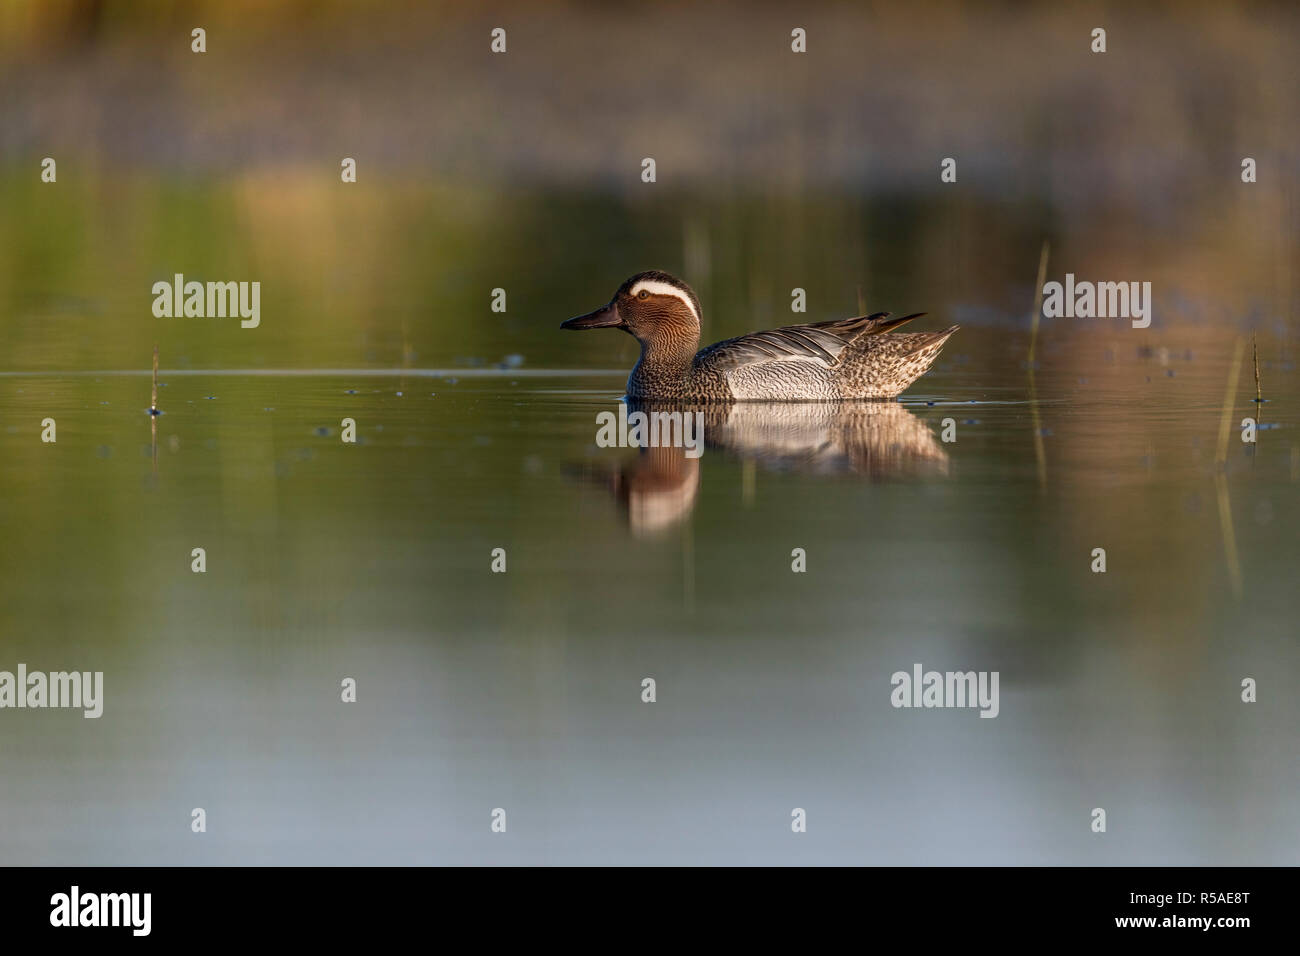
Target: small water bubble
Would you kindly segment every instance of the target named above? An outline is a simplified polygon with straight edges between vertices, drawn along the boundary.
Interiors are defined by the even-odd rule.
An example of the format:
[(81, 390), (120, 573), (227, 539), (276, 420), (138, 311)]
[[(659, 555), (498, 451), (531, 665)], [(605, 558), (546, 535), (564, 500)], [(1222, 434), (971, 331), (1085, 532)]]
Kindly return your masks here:
[(353, 389), (347, 389), (346, 391), (345, 389), (345, 394), (352, 395), (353, 395), (357, 394), (357, 390)]
[(398, 391), (394, 394), (398, 397), (403, 397), (403, 393), (402, 391)]
[(214, 395), (207, 395), (209, 396), (205, 396), (206, 400), (216, 400), (216, 396)]
[(332, 434), (332, 429), (326, 426), (319, 426), (314, 429), (314, 434), (321, 437), (327, 437)]

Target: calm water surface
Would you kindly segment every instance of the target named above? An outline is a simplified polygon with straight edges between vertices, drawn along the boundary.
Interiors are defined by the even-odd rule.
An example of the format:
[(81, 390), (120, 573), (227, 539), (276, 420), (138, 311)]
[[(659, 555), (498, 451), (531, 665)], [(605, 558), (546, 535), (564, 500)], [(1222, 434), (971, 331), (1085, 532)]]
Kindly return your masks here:
[[(1295, 576), (1298, 471), (1294, 402), (1268, 402), (1258, 446), (1243, 446), (1234, 425), (1256, 407), (1241, 388), (1225, 468), (1214, 465), (1231, 344), (1187, 354), (1073, 343), (1094, 366), (1076, 376), (1067, 342), (1047, 348), (1031, 404), (1021, 342), (1002, 348), (1003, 333), (975, 327), (900, 404), (734, 412), (710, 423), (704, 456), (595, 447), (596, 413), (617, 407), (622, 374), (433, 376), (162, 375), (161, 418), (148, 419), (148, 376), (0, 376), (6, 452), (3, 560), (5, 668), (104, 670), (105, 716), (90, 721), (73, 711), (8, 711), (0, 723), (0, 855), (8, 863), (576, 863), (580, 862), (1289, 863), (1297, 858)], [(894, 710), (889, 675), (917, 663), (938, 670), (1000, 670), (1000, 713)], [(972, 346), (988, 348), (1001, 388), (968, 360)], [(58, 419), (58, 445), (35, 441), (44, 416)], [(1239, 679), (1259, 680), (1259, 704), (1239, 703)], [(790, 808), (808, 809), (808, 834), (791, 837)], [(1091, 834), (1089, 812), (1105, 806), (1111, 833)], [(508, 810), (508, 834), (488, 832), (492, 807)], [(358, 703), (339, 703), (340, 679), (357, 679)], [(190, 834), (189, 810), (206, 808), (208, 833)], [(357, 420), (358, 444), (340, 442), (341, 418)], [(642, 678), (656, 678), (658, 703), (640, 702)], [(492, 549), (506, 549), (508, 573), (489, 572)], [(1108, 573), (1090, 572), (1094, 547), (1107, 549)], [(193, 547), (206, 548), (207, 573), (190, 572)], [(792, 549), (806, 549), (807, 573), (791, 573)], [(939, 440), (949, 416), (958, 440)]]

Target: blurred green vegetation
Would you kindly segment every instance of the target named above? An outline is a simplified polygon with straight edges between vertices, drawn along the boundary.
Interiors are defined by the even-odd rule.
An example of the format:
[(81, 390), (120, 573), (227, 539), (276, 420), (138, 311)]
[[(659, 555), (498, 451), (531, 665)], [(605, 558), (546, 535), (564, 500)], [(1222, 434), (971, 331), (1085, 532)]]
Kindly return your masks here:
[[(1043, 240), (1051, 243), (1050, 275), (1154, 282), (1157, 325), (1146, 333), (1129, 332), (1147, 344), (1174, 325), (1189, 343), (1254, 328), (1285, 346), (1294, 336), (1296, 234), (1286, 232), (1288, 209), (1270, 204), (1264, 193), (1228, 191), (1203, 204), (1199, 223), (1179, 227), (1117, 211), (1067, 230), (1056, 211), (1042, 203), (1007, 204), (963, 195), (948, 203), (933, 197), (810, 192), (801, 195), (664, 191), (650, 199), (569, 191), (410, 182), (343, 185), (325, 171), (287, 170), (230, 180), (85, 173), (63, 163), (57, 184), (42, 184), (32, 172), (1, 175), (0, 342), (8, 371), (146, 368), (156, 341), (166, 368), (448, 367), (496, 363), (513, 354), (532, 367), (631, 367), (636, 344), (618, 333), (578, 336), (558, 332), (559, 321), (606, 301), (622, 278), (646, 268), (666, 268), (693, 282), (705, 306), (705, 342), (764, 327), (845, 316), (859, 309), (930, 312), (938, 325), (960, 322), (1027, 334), (1037, 256)], [(235, 319), (152, 316), (153, 284), (177, 273), (198, 281), (261, 281), (261, 326), (243, 330)], [(1061, 321), (1044, 325), (1045, 337), (1082, 335), (1094, 343), (1119, 331), (1114, 324)], [(790, 313), (791, 289), (808, 292), (808, 313)], [(491, 289), (506, 289), (507, 312), (491, 312)]]
[[(604, 300), (626, 275), (665, 267), (695, 284), (706, 306), (706, 339), (787, 322), (790, 289), (807, 289), (811, 319), (842, 316), (859, 308), (930, 311), (939, 323), (987, 324), (1025, 332), (1040, 244), (1051, 243), (1051, 273), (1154, 282), (1158, 323), (1257, 329), (1285, 343), (1294, 338), (1300, 205), (1294, 196), (1300, 108), (1300, 14), (1288, 4), (1098, 6), (914, 4), (713, 5), (465, 4), (0, 2), (0, 341), (3, 369), (139, 368), (159, 341), (166, 366), (295, 367), (489, 364), (516, 354), (535, 367), (631, 365), (633, 344), (616, 336), (556, 336), (557, 321)], [(262, 328), (208, 319), (153, 319), (151, 284), (179, 272), (196, 279), (262, 282)], [(810, 37), (806, 56), (788, 51), (792, 16)], [(506, 26), (510, 51), (489, 53), (488, 31)], [(1091, 27), (1107, 27), (1108, 53), (1089, 52)], [(192, 26), (208, 29), (208, 53), (190, 53)], [(358, 183), (339, 182), (342, 157), (358, 159)], [(1259, 182), (1240, 183), (1240, 159), (1258, 160)], [(958, 182), (940, 183), (939, 160), (957, 158)], [(58, 183), (39, 182), (43, 157), (58, 160)], [(640, 182), (641, 158), (657, 158), (658, 182)], [(491, 289), (508, 292), (506, 315), (488, 310)]]

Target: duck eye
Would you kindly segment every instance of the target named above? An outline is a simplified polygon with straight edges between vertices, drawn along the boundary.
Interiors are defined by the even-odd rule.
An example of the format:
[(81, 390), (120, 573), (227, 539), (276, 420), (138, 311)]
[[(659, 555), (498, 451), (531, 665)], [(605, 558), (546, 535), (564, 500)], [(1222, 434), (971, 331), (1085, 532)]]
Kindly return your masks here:
[(648, 291), (642, 289), (638, 294), (637, 298), (643, 300), (648, 299), (649, 295)]

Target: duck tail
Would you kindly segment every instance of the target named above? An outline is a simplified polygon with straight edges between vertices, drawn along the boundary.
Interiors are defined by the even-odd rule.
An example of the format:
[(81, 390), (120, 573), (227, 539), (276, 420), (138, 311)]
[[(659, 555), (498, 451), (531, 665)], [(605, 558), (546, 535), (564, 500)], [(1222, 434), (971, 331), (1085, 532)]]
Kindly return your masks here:
[(939, 351), (950, 336), (958, 330), (959, 326), (955, 325), (943, 331), (927, 333), (909, 333), (905, 335), (908, 340), (908, 354), (919, 352), (929, 349), (934, 349), (931, 361), (938, 356)]
[(838, 369), (840, 389), (847, 398), (892, 398), (901, 393), (929, 369), (937, 358), (947, 340), (959, 327), (954, 326), (941, 332), (905, 333), (864, 337), (851, 344), (852, 355), (842, 356)]

